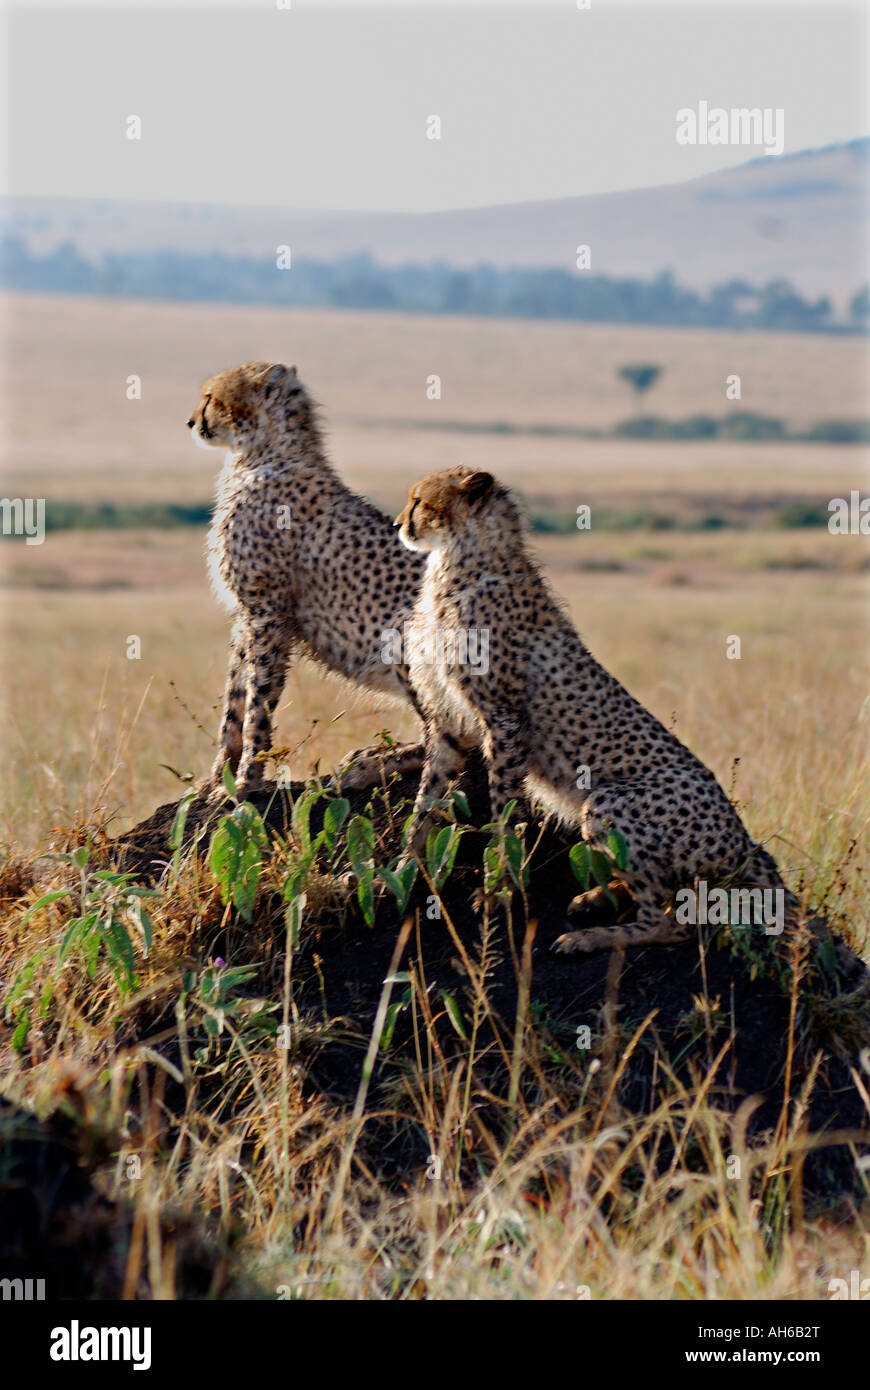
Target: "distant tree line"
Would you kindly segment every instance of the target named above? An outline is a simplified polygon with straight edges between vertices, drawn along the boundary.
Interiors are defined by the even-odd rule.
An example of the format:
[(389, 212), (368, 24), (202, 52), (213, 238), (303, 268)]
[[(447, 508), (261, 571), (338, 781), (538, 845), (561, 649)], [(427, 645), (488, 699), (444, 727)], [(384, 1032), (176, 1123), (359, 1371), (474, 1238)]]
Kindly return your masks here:
[(279, 269), (274, 259), (176, 251), (106, 253), (98, 263), (86, 260), (72, 243), (65, 243), (45, 255), (33, 255), (22, 237), (6, 236), (0, 257), (0, 285), (21, 290), (196, 301), (386, 310), (425, 313), (814, 332), (867, 332), (870, 324), (870, 294), (865, 286), (852, 297), (845, 320), (836, 318), (830, 298), (806, 299), (786, 279), (775, 279), (758, 288), (736, 278), (702, 293), (680, 286), (668, 270), (647, 281), (556, 269), (499, 269), (485, 264), (465, 271), (440, 261), (426, 265), (382, 266), (365, 253), (330, 261), (298, 260), (288, 269)]

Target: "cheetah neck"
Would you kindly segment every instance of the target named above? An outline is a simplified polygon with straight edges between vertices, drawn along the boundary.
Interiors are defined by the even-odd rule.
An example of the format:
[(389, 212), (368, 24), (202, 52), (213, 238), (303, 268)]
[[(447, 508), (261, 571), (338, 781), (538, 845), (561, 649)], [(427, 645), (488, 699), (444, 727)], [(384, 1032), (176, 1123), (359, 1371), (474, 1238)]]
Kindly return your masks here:
[(430, 571), (449, 584), (459, 580), (466, 586), (487, 575), (516, 579), (527, 579), (537, 568), (527, 546), (522, 528), (500, 516), (483, 518), (478, 525), (448, 533), (444, 543), (434, 556), (441, 562)]
[(306, 437), (298, 433), (286, 435), (276, 440), (267, 436), (259, 437), (243, 448), (227, 451), (219, 478), (219, 488), (257, 478), (295, 474), (305, 471), (316, 473), (322, 485), (332, 484), (339, 489), (344, 487), (325, 455), (317, 438)]

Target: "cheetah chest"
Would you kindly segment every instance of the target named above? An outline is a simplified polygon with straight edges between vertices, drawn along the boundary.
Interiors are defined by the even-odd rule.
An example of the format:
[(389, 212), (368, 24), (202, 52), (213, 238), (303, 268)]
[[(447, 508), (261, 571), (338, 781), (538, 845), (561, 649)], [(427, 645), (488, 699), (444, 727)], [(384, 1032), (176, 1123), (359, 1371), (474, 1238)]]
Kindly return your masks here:
[(406, 657), (412, 684), (427, 712), (446, 721), (467, 736), (479, 732), (481, 722), (479, 714), (466, 691), (468, 687), (468, 655), (465, 649), (467, 634), (453, 605), (443, 606), (425, 586), (411, 620), (406, 626)]

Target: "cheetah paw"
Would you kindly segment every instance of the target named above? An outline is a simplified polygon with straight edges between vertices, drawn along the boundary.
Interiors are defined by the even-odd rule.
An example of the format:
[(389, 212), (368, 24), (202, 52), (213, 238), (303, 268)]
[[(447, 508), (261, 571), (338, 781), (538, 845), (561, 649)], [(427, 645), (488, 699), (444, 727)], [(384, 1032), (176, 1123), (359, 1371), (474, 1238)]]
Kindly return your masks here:
[(553, 944), (551, 948), (553, 952), (565, 954), (576, 953), (587, 953), (595, 948), (590, 943), (589, 933), (581, 931), (573, 931), (562, 934)]

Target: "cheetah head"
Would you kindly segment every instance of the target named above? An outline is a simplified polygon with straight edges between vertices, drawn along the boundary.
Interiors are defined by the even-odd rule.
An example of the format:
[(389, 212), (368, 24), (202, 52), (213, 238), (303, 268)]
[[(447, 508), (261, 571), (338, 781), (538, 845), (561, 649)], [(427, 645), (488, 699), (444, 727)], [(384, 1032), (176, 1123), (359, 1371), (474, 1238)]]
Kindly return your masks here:
[(276, 426), (285, 425), (306, 399), (304, 389), (298, 380), (296, 367), (264, 362), (248, 362), (210, 377), (204, 384), (200, 401), (187, 423), (197, 445), (204, 448), (213, 447), (237, 451), (253, 445), (259, 436), (274, 434)]
[(479, 524), (489, 504), (504, 492), (491, 474), (460, 466), (428, 475), (410, 489), (408, 503), (396, 520), (401, 540), (409, 549), (417, 551), (433, 551), (442, 549), (459, 533)]

